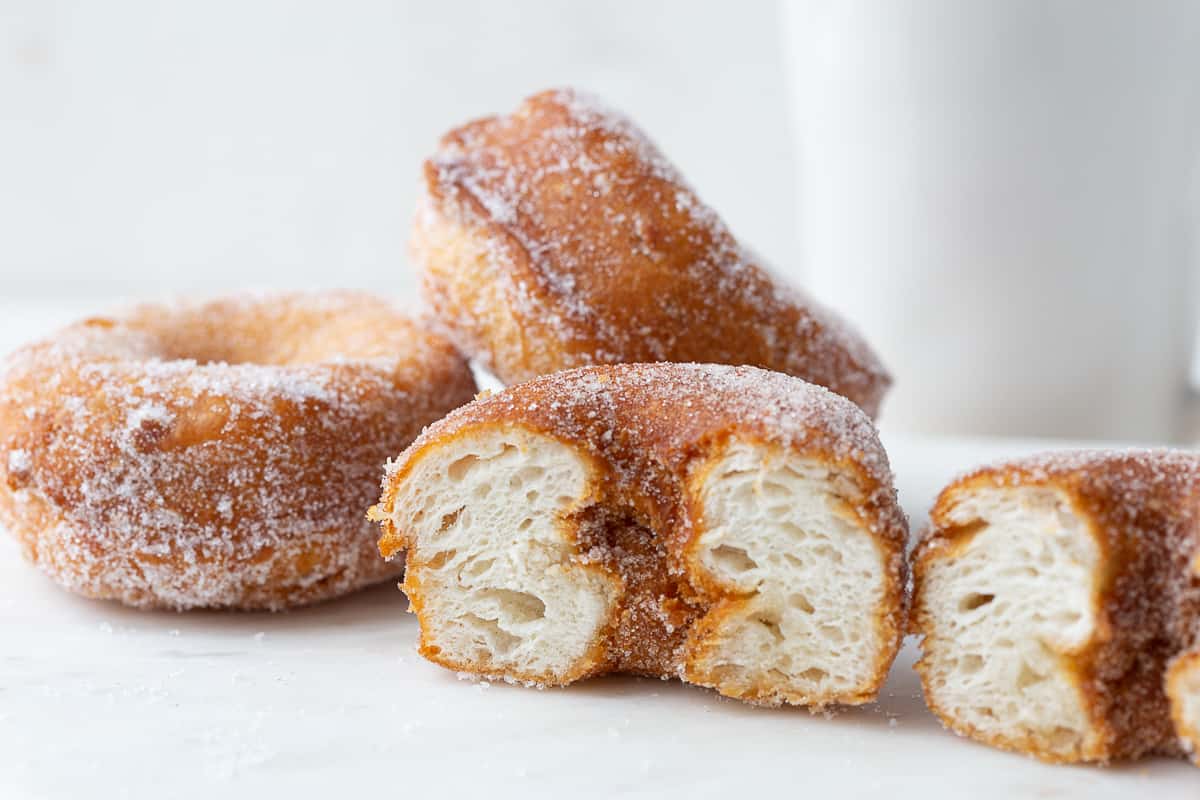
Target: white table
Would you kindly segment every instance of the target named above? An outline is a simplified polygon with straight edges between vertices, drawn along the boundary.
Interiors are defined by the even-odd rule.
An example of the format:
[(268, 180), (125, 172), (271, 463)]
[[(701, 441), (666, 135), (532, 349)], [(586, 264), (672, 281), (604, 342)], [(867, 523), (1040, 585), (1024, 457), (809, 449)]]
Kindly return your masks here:
[[(824, 717), (799, 711), (752, 708), (676, 682), (606, 677), (562, 690), (539, 691), (464, 681), (419, 659), (413, 649), (416, 625), (397, 589), (385, 585), (346, 599), (289, 614), (147, 613), (70, 597), (20, 560), (15, 546), (5, 537), (0, 551), (0, 798), (150, 797), (343, 797), (375, 789), (408, 796), (487, 794), (492, 797), (570, 796), (863, 796), (900, 790), (902, 796), (1004, 798), (1018, 796), (1112, 798), (1149, 794), (1157, 800), (1198, 797), (1200, 772), (1181, 762), (1155, 760), (1113, 769), (1051, 767), (972, 744), (943, 731), (924, 708), (906, 647), (878, 704)], [(941, 482), (975, 460), (1028, 449), (1028, 444), (1006, 442), (920, 441), (890, 436), (902, 497), (916, 524)]]
[[(920, 700), (911, 647), (904, 650), (879, 703), (825, 718), (794, 709), (768, 710), (750, 707), (680, 683), (618, 677), (594, 680), (562, 690), (539, 691), (465, 681), (420, 659), (412, 649), (417, 627), (400, 592), (386, 585), (337, 602), (287, 614), (145, 613), (68, 596), (19, 559), (14, 543), (0, 536), (0, 798), (156, 797), (349, 797), (376, 791), (397, 796), (580, 797), (873, 797), (883, 792), (932, 798), (1192, 798), (1200, 797), (1200, 771), (1181, 762), (1158, 759), (1111, 769), (1052, 767), (967, 742), (941, 729)], [(922, 440), (887, 435), (903, 501), (917, 530), (937, 489), (953, 474), (984, 459), (1032, 451), (1045, 442)], [(0, 346), (58, 321), (54, 313), (30, 309), (4, 315)]]

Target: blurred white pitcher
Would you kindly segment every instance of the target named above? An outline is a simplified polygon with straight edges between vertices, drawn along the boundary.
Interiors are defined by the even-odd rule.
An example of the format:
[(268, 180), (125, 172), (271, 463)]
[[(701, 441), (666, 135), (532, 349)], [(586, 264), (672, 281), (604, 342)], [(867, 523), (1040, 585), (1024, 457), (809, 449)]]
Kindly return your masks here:
[(890, 428), (925, 432), (1026, 434), (1162, 441), (1182, 435), (1191, 404), (1188, 375), (1195, 326), (1196, 180), (1200, 159), (1200, 2), (1125, 2), (812, 0), (785, 4), (799, 146), (800, 224), (806, 279), (812, 291), (856, 320), (883, 354), (897, 381), (882, 418)]

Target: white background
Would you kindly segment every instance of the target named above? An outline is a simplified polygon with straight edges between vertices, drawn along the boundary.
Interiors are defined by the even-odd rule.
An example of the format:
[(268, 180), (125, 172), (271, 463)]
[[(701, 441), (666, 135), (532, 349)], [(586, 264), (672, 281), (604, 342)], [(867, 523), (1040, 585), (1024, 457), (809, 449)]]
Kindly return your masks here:
[(403, 2), (207, 2), (0, 0), (0, 295), (66, 293), (106, 296), (255, 286), (330, 285), (376, 287), (403, 295), (412, 285), (404, 254), (419, 165), (444, 131), (468, 119), (511, 108), (525, 95), (550, 86), (573, 85), (591, 89), (638, 120), (745, 239), (786, 270), (795, 259), (793, 157), (776, 6), (772, 1), (714, 5), (676, 0), (627, 0), (599, 3), (441, 1)]
[(508, 110), (535, 90), (568, 84), (591, 90), (637, 119), (741, 238), (783, 274), (848, 315), (882, 354), (897, 379), (882, 419), (897, 430), (939, 434), (1002, 434), (1150, 442), (1195, 441), (1200, 407), (1186, 371), (1194, 356), (1197, 235), (1200, 230), (1200, 6), (1187, 0), (1048, 1), (868, 0), (617, 0), (605, 3), (459, 0), (212, 0), (208, 2), (0, 0), (0, 345), (3, 349), (124, 299), (274, 287), (366, 287), (408, 299), (415, 291), (405, 252), (419, 166), (443, 132), (473, 117)]

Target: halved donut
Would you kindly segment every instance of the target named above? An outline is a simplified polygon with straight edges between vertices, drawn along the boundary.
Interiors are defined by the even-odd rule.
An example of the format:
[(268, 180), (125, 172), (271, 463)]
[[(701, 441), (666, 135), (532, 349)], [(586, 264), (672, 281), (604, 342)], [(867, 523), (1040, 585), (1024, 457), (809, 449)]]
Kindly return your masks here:
[(526, 100), (513, 114), (477, 120), (447, 134), (424, 168), (424, 198), (415, 221), (412, 248), (429, 302), (450, 337), (468, 354), (483, 361), (505, 384), (588, 364), (659, 361), (750, 364), (800, 377), (845, 395), (874, 416), (891, 380), (868, 344), (843, 320), (771, 275), (759, 258), (740, 244), (634, 123), (577, 91), (545, 91)]
[[(1179, 741), (1195, 734), (1196, 661), (1180, 654), (1192, 646), (1200, 629), (1200, 579), (1193, 566), (1200, 551), (1200, 456), (1171, 451), (1093, 451), (1042, 456), (981, 469), (953, 483), (942, 492), (931, 514), (932, 526), (915, 554), (914, 632), (924, 637), (922, 658), (917, 662), (930, 708), (954, 731), (982, 742), (1056, 762), (1104, 762), (1156, 753), (1178, 754)], [(1176, 659), (1173, 683), (1176, 728), (1164, 684), (1171, 659)]]
[(211, 302), (139, 307), (126, 315), (89, 319), (10, 356), (0, 383), (0, 520), (21, 542), (25, 555), (59, 584), (79, 593), (145, 607), (282, 608), (322, 600), (398, 574), (402, 565), (382, 562), (362, 510), (376, 493), (378, 468), (388, 456), (407, 445), (425, 425), (471, 399), (475, 388), (467, 366), (450, 345), (375, 298), (355, 292), (238, 297)]
[(476, 401), (432, 426), (390, 467), (381, 504), (372, 512), (383, 524), (382, 552), (389, 556), (407, 549), (405, 589), (421, 623), (420, 653), (451, 669), (521, 682), (556, 685), (611, 671), (680, 678), (750, 702), (813, 705), (868, 702), (875, 696), (895, 655), (903, 628), (906, 522), (896, 502), (888, 463), (869, 418), (846, 399), (795, 378), (749, 367), (653, 364), (583, 368), (537, 379)]

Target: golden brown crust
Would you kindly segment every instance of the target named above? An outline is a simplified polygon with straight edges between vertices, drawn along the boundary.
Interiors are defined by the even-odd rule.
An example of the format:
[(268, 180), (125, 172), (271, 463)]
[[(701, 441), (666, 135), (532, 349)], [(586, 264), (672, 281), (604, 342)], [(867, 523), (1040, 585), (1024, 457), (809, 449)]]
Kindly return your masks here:
[(813, 381), (849, 398), (874, 416), (890, 379), (869, 347), (843, 321), (773, 278), (756, 257), (744, 249), (635, 126), (576, 91), (545, 91), (526, 100), (512, 115), (477, 120), (447, 134), (424, 170), (425, 199), (416, 221), (413, 250), (431, 306), (457, 344), (509, 383), (586, 364), (661, 361), (751, 364)]
[(0, 383), (0, 521), (21, 541), (25, 555), (57, 582), (82, 594), (147, 607), (283, 608), (328, 598), (400, 573), (379, 559), (361, 510), (375, 491), (378, 464), (414, 438), (422, 426), (470, 399), (475, 387), (468, 368), (448, 344), (366, 294), (335, 292), (232, 298), (206, 303), (140, 307), (123, 316), (90, 319), (11, 355)]
[[(1094, 743), (1068, 759), (1032, 740), (990, 738), (938, 706), (934, 692), (926, 690), (926, 701), (947, 727), (997, 747), (1023, 752), (1048, 761), (1112, 761), (1156, 753), (1177, 755), (1179, 748), (1162, 683), (1168, 662), (1190, 645), (1200, 627), (1200, 581), (1188, 567), (1200, 547), (1200, 458), (1193, 454), (1164, 451), (1090, 451), (1049, 454), (977, 470), (956, 480), (942, 491), (930, 514), (931, 524), (913, 555), (914, 593), (912, 633), (927, 637), (935, 631), (934, 621), (925, 616), (922, 592), (925, 577), (936, 560), (952, 559), (978, 527), (957, 522), (951, 512), (963, 492), (983, 487), (1050, 487), (1067, 497), (1075, 514), (1086, 523), (1099, 548), (1101, 568), (1096, 599), (1096, 634), (1077, 652), (1064, 654), (1064, 664), (1077, 678), (1092, 728), (1099, 734)], [(925, 680), (925, 658), (915, 664)]]
[[(734, 441), (751, 443), (766, 450), (803, 456), (827, 465), (845, 479), (853, 504), (848, 510), (874, 537), (887, 579), (882, 598), (873, 612), (882, 647), (871, 678), (859, 691), (821, 699), (783, 697), (775, 686), (751, 686), (734, 696), (757, 702), (857, 703), (869, 701), (883, 683), (904, 630), (907, 522), (897, 503), (887, 458), (868, 418), (849, 402), (820, 388), (780, 374), (752, 368), (705, 365), (641, 364), (584, 368), (542, 377), (494, 395), (484, 395), (429, 427), (389, 468), (380, 504), (371, 513), (383, 525), (380, 549), (387, 558), (415, 546), (415, 532), (397, 529), (394, 520), (396, 493), (425, 456), (485, 427), (516, 428), (563, 442), (594, 466), (594, 495), (565, 520), (581, 551), (589, 552), (589, 567), (606, 571), (623, 590), (612, 619), (585, 662), (569, 676), (504, 673), (495, 677), (538, 683), (566, 683), (581, 677), (615, 671), (684, 679), (712, 687), (717, 682), (698, 667), (709, 632), (722, 614), (744, 599), (690, 566), (697, 540), (704, 527), (699, 490), (708, 469)], [(438, 651), (422, 623), (421, 654), (449, 668), (477, 674), (491, 674), (484, 663), (457, 661)], [(418, 569), (408, 571), (404, 587), (419, 617), (424, 608)]]

